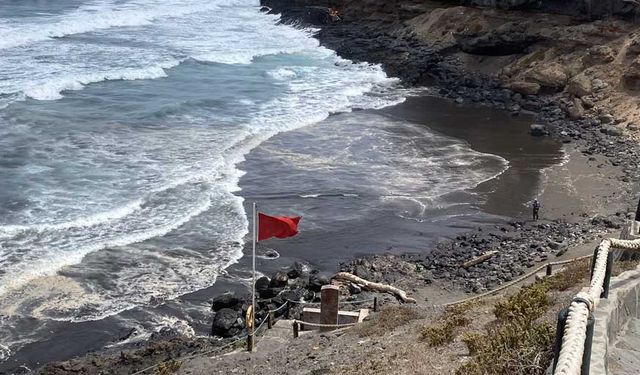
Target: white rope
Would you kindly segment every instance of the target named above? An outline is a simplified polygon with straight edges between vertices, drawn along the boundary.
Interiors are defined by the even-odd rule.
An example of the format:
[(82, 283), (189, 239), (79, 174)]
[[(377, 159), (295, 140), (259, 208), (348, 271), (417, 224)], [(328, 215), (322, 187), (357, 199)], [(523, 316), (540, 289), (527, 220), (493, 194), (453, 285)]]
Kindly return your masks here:
[(582, 260), (591, 258), (593, 255), (587, 255), (565, 260), (546, 263), (519, 277), (492, 290), (456, 301), (441, 304), (429, 305), (418, 304), (417, 307), (424, 308), (436, 308), (447, 307), (466, 303), (475, 300), (490, 296), (530, 278), (547, 267), (550, 266), (563, 265), (576, 262)]
[(594, 263), (593, 274), (588, 291), (578, 293), (569, 306), (567, 318), (560, 352), (554, 375), (579, 375), (581, 370), (586, 334), (587, 321), (591, 311), (596, 307), (603, 289), (606, 272), (608, 255), (611, 248), (630, 250), (636, 250), (640, 249), (640, 240), (631, 240), (605, 239), (600, 243)]
[(275, 313), (279, 311), (288, 305), (287, 304), (286, 302), (284, 303), (279, 307), (273, 310), (269, 310), (269, 313)]

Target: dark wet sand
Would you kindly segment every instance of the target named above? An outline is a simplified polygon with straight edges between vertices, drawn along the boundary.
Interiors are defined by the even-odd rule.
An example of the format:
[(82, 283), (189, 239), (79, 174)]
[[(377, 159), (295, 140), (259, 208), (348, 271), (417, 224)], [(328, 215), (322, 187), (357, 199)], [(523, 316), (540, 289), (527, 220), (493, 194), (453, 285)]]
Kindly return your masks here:
[[(432, 97), (411, 97), (406, 102), (376, 112), (385, 116), (421, 124), (438, 133), (465, 141), (475, 150), (500, 156), (509, 161), (509, 169), (497, 177), (481, 184), (469, 192), (451, 194), (466, 195), (458, 199), (473, 201), (472, 208), (463, 217), (441, 218), (420, 222), (399, 219), (392, 211), (375, 211), (378, 216), (356, 217), (337, 227), (317, 230), (302, 221), (300, 235), (292, 239), (267, 241), (258, 249), (275, 248), (282, 257), (276, 261), (259, 259), (258, 268), (268, 274), (299, 259), (308, 261), (325, 272), (333, 272), (339, 262), (368, 253), (401, 253), (407, 251), (427, 251), (436, 241), (454, 236), (480, 225), (496, 223), (529, 214), (525, 204), (535, 196), (541, 180), (541, 170), (560, 162), (563, 156), (561, 143), (545, 137), (531, 137), (529, 127), (533, 120), (530, 116), (515, 117), (505, 112), (479, 106), (458, 105), (450, 101)], [(285, 214), (288, 209), (299, 214), (320, 210), (339, 217), (345, 212), (357, 211), (362, 204), (356, 198), (328, 197), (320, 201), (300, 198), (296, 196), (273, 196), (263, 189), (268, 180), (277, 180), (288, 172), (270, 160), (261, 158), (261, 151), (280, 137), (292, 137), (296, 131), (278, 135), (251, 153), (241, 167), (248, 173), (241, 181), (241, 195), (246, 198), (245, 207), (250, 213), (250, 203), (256, 201), (259, 206)], [(247, 267), (249, 259), (245, 256), (234, 269)], [(321, 124), (314, 126), (331, 126), (332, 117)], [(474, 201), (478, 194), (484, 199)], [(351, 114), (340, 114), (333, 117), (346, 116)]]

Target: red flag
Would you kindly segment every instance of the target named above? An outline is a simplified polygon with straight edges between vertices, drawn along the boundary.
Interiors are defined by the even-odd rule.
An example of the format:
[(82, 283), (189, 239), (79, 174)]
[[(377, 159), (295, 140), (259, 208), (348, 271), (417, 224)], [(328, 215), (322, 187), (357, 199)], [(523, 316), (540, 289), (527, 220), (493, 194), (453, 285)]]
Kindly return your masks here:
[(258, 241), (266, 240), (273, 237), (280, 238), (285, 238), (295, 236), (298, 232), (298, 224), (302, 217), (286, 217), (270, 216), (262, 213), (258, 213)]

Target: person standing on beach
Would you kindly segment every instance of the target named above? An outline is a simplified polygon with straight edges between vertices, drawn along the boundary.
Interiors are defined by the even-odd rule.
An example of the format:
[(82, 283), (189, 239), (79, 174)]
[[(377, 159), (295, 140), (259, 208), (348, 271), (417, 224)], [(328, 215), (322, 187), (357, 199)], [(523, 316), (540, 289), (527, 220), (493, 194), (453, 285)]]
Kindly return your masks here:
[(533, 211), (533, 220), (536, 221), (539, 219), (539, 214), (540, 204), (538, 200), (536, 199), (535, 198), (532, 205)]

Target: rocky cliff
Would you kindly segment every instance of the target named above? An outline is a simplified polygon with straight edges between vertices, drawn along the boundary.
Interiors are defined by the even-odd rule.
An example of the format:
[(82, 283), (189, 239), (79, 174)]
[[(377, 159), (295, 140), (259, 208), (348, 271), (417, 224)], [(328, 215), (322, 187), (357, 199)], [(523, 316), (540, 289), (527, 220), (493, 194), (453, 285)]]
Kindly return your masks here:
[(317, 36), (321, 42), (349, 59), (383, 64), (388, 74), (399, 77), (408, 85), (435, 85), (441, 87), (441, 95), (477, 102), (483, 102), (518, 113), (522, 110), (540, 111), (545, 108), (554, 116), (544, 118), (550, 123), (566, 119), (586, 122), (591, 126), (600, 126), (603, 133), (618, 134), (624, 132), (634, 135), (640, 121), (637, 111), (640, 105), (640, 38), (638, 18), (640, 3), (635, 1), (610, 0), (594, 2), (587, 0), (564, 1), (498, 0), (463, 0), (467, 5), (452, 1), (441, 2), (408, 0), (377, 1), (373, 0), (263, 0), (263, 4), (283, 14), (285, 20), (297, 19), (307, 5), (331, 6), (340, 12), (341, 21), (323, 25)]

